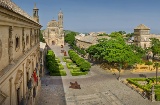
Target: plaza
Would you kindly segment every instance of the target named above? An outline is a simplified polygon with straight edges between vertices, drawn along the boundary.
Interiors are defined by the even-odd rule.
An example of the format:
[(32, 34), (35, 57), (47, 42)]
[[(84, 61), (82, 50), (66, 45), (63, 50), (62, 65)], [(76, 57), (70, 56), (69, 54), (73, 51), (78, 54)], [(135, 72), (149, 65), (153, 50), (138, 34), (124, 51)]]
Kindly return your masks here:
[[(99, 65), (92, 63), (92, 66), (89, 73), (87, 75), (81, 76), (71, 76), (65, 64), (64, 63), (64, 67), (67, 73), (67, 76), (50, 76), (46, 74), (45, 76), (41, 78), (42, 86), (41, 84), (40, 96), (38, 101), (38, 105), (53, 105), (54, 102), (54, 105), (157, 105), (160, 103), (158, 102), (151, 102), (150, 100), (146, 99), (145, 99), (139, 94), (124, 84), (122, 82), (118, 81), (116, 76), (109, 73), (100, 68)], [(60, 46), (51, 46), (50, 48), (54, 51), (56, 56), (62, 59), (63, 55), (60, 51), (61, 50)], [(70, 82), (74, 82), (77, 81), (79, 85), (80, 83), (81, 89), (75, 89), (69, 88), (70, 84)], [(130, 77), (139, 77), (139, 74), (134, 73), (136, 74), (122, 74), (122, 79), (124, 79)], [(64, 45), (64, 50), (69, 50), (69, 49), (68, 45)], [(148, 76), (152, 76), (156, 75), (152, 73), (150, 74), (145, 74)], [(47, 74), (47, 70), (46, 68), (46, 72)]]

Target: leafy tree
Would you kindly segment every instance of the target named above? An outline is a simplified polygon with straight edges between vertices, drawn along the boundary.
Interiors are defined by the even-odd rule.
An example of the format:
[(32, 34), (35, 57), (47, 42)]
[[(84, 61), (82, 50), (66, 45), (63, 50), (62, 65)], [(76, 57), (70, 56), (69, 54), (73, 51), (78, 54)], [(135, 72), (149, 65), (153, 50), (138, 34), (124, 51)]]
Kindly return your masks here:
[(123, 35), (127, 33), (124, 31), (118, 31), (118, 34), (119, 32), (122, 36)]
[(160, 63), (156, 62), (155, 61), (154, 66), (156, 69), (156, 85), (158, 80), (157, 78), (158, 72), (158, 70), (159, 66), (160, 68)]
[(112, 63), (116, 63), (119, 65), (119, 69), (120, 68), (127, 64), (128, 65), (133, 65), (138, 62), (140, 62), (140, 59), (138, 55), (137, 57), (137, 53), (134, 52), (129, 45), (126, 44), (124, 40), (122, 35), (121, 34), (117, 32), (114, 32), (110, 34), (111, 39), (107, 40), (100, 41), (99, 44), (94, 45), (89, 47), (87, 50), (87, 52), (91, 55), (96, 58), (99, 58), (105, 60), (109, 63), (112, 64)]
[(145, 56), (146, 52), (146, 50), (142, 48), (132, 44), (133, 45), (129, 45), (134, 52), (135, 52), (138, 57), (139, 55), (139, 58), (141, 58)]
[(151, 49), (153, 53), (153, 58), (155, 55), (159, 55), (160, 53), (160, 43), (159, 39), (153, 38), (151, 38)]
[(96, 35), (99, 36), (108, 36), (108, 34), (104, 33), (102, 34)]
[(45, 43), (45, 39), (43, 38), (43, 34), (42, 34), (44, 30), (42, 30), (40, 31), (40, 35), (39, 39), (40, 37), (40, 42), (41, 42)]
[(71, 45), (71, 46), (75, 44), (75, 39), (76, 33), (75, 32), (72, 32), (68, 33), (65, 37), (65, 41)]

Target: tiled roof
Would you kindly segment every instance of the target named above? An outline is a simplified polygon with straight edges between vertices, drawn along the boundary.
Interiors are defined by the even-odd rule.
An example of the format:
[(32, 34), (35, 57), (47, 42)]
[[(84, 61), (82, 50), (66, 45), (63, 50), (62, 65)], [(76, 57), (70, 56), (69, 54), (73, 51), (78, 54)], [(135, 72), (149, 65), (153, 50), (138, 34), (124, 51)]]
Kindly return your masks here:
[(89, 35), (85, 36), (76, 36), (75, 38), (78, 40), (85, 42), (93, 43), (97, 43), (97, 40), (100, 39), (105, 38), (109, 39), (109, 37), (107, 36), (98, 36)]
[(151, 29), (149, 28), (143, 24), (141, 24), (134, 29)]
[(96, 39), (98, 38), (91, 35), (86, 35), (88, 36), (76, 36), (75, 38), (81, 41), (92, 43), (95, 39)]
[(0, 6), (4, 8), (14, 12), (23, 16), (37, 23), (39, 23), (33, 19), (34, 18), (29, 15), (23, 10), (10, 0), (0, 0)]

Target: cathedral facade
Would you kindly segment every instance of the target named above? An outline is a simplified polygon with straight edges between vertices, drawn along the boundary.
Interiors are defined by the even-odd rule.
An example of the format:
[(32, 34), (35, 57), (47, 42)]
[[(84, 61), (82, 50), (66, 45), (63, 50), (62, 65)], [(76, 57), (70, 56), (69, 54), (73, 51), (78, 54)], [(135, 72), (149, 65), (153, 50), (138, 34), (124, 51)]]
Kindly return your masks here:
[(58, 46), (63, 45), (64, 45), (64, 38), (63, 23), (63, 14), (61, 10), (58, 15), (58, 21), (54, 20), (52, 20), (47, 24), (47, 28), (45, 29), (43, 33), (43, 38), (44, 36), (45, 42), (48, 43), (46, 44), (50, 46), (51, 45), (60, 45)]
[(37, 97), (41, 84), (39, 75), (40, 61), (39, 63), (40, 55), (39, 40), (40, 28), (42, 27), (39, 23), (38, 8), (37, 10), (36, 5), (33, 10), (33, 17), (30, 16), (18, 6), (10, 0), (0, 0), (0, 105), (35, 105)]

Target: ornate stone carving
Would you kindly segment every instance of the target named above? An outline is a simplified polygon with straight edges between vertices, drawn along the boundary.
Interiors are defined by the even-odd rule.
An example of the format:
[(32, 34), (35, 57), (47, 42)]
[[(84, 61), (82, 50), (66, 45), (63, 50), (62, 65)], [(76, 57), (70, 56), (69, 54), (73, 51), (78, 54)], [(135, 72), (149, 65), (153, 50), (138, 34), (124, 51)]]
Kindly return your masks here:
[(30, 47), (32, 47), (32, 29), (30, 29)]
[(39, 23), (33, 19), (34, 18), (29, 15), (19, 7), (14, 3), (10, 0), (0, 0), (0, 6), (4, 7), (5, 8), (13, 11), (31, 20), (37, 23)]
[(22, 28), (22, 48), (23, 54), (25, 51), (25, 39), (24, 32), (24, 28)]
[(0, 58), (1, 60), (2, 52), (2, 43), (0, 39)]
[(12, 37), (13, 35), (12, 30), (13, 32), (13, 27), (11, 25), (9, 28), (9, 42), (8, 40), (9, 44), (8, 52), (9, 56), (9, 62), (10, 64), (13, 60), (13, 41)]

